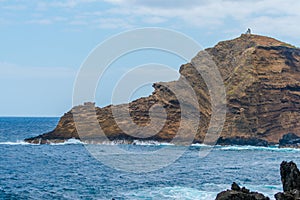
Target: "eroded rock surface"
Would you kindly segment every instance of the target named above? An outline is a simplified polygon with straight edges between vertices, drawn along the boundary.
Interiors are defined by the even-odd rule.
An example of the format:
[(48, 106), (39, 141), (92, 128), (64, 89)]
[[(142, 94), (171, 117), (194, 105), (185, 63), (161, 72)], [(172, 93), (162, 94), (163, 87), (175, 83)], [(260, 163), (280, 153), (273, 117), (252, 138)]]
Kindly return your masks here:
[(282, 181), (283, 188), (283, 192), (282, 192), (275, 194), (275, 196), (276, 200), (299, 200), (300, 198), (300, 172), (295, 163), (291, 161), (292, 162), (289, 162), (283, 161), (280, 166), (281, 181)]
[(300, 148), (300, 137), (293, 133), (289, 133), (284, 135), (283, 135), (282, 139), (279, 140), (279, 147), (282, 148), (290, 147), (291, 148)]
[(249, 192), (251, 191), (245, 188), (246, 187), (241, 188), (234, 182), (232, 185), (231, 190), (224, 191), (218, 194), (216, 198), (216, 200), (270, 200), (269, 197), (267, 197), (260, 193), (256, 192)]
[[(227, 110), (226, 121), (221, 134), (222, 141), (229, 141), (233, 138), (243, 138), (243, 141), (253, 141), (249, 144), (256, 145), (255, 138), (261, 146), (267, 143), (278, 143), (280, 138), (287, 132), (300, 133), (300, 50), (290, 45), (271, 38), (257, 35), (243, 35), (235, 39), (218, 43), (214, 48), (205, 49), (219, 69), (226, 89)], [(76, 106), (62, 116), (56, 128), (51, 132), (35, 137), (26, 139), (27, 142), (37, 143), (60, 142), (70, 138), (79, 138), (73, 117), (76, 112), (82, 120), (82, 127), (80, 139), (85, 140), (96, 140), (100, 142), (106, 138), (110, 140), (125, 140), (132, 141), (136, 139), (145, 140), (153, 140), (171, 142), (178, 132), (180, 124), (182, 133), (176, 141), (188, 142), (190, 141), (202, 143), (206, 135), (212, 114), (210, 92), (197, 69), (198, 67), (192, 59), (191, 63), (184, 64), (180, 68), (181, 77), (176, 81), (165, 83), (153, 83), (154, 91), (150, 96), (138, 99), (128, 104), (112, 105), (101, 108), (88, 104)], [(149, 115), (149, 109), (158, 103), (163, 106), (167, 115), (164, 125), (156, 134), (145, 137), (136, 127), (145, 127), (150, 124), (152, 120), (163, 121), (160, 111), (154, 110), (151, 121)], [(193, 101), (182, 86), (184, 77), (196, 93), (199, 106), (195, 106)], [(130, 116), (119, 119), (117, 124), (112, 113), (112, 108), (123, 110), (129, 108)], [(180, 103), (170, 88), (176, 88), (178, 94), (186, 97), (184, 103)], [(184, 105), (190, 115), (181, 116), (181, 109)], [(199, 124), (192, 123), (197, 113), (200, 113)], [(128, 134), (120, 125), (133, 132)], [(198, 129), (196, 135), (191, 134), (194, 128)], [(185, 118), (187, 123), (181, 123), (181, 117)], [(104, 133), (99, 133), (99, 124)], [(131, 119), (135, 124), (130, 123)]]

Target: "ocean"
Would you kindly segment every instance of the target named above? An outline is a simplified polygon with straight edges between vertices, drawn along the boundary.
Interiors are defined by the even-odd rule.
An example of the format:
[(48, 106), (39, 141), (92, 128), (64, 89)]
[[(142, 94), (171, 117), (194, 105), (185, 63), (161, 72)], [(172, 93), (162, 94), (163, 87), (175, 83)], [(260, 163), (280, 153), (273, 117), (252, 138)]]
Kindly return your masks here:
[[(119, 170), (98, 160), (90, 154), (85, 145), (79, 141), (72, 139), (60, 145), (34, 145), (25, 143), (21, 140), (52, 130), (60, 118), (25, 118), (3, 117), (0, 120), (0, 199), (120, 199), (186, 199), (213, 200), (220, 191), (230, 188), (233, 181), (252, 190), (264, 193), (272, 199), (274, 194), (282, 190), (280, 179), (279, 165), (284, 160), (292, 160), (300, 165), (300, 150), (294, 149), (280, 149), (273, 147), (227, 146), (223, 147), (217, 146), (204, 158), (199, 157), (199, 152), (206, 146), (200, 145), (190, 146), (180, 158), (166, 166), (151, 172), (132, 172)], [(113, 145), (135, 152), (155, 151), (164, 148), (171, 152), (176, 152), (184, 147), (155, 143), (137, 143), (137, 145), (117, 144), (107, 144), (100, 147), (109, 149)], [(114, 163), (123, 161), (114, 156)]]

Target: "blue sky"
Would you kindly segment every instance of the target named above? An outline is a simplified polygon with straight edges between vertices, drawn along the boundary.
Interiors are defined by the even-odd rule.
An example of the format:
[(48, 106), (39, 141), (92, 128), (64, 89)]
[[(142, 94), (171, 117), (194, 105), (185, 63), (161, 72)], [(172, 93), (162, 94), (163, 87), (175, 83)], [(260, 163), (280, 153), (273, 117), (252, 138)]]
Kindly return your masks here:
[[(237, 37), (249, 27), (257, 34), (267, 35), (300, 47), (300, 28), (298, 24), (300, 20), (300, 1), (282, 0), (217, 0), (213, 1), (193, 0), (186, 1), (180, 0), (165, 1), (157, 0), (70, 0), (54, 1), (33, 0), (29, 1), (15, 0), (0, 0), (0, 89), (1, 93), (0, 104), (0, 116), (60, 116), (72, 107), (72, 95), (75, 78), (81, 64), (95, 46), (109, 37), (120, 32), (136, 28), (149, 27), (162, 27), (179, 31), (193, 38), (204, 47), (214, 46), (218, 41)], [(118, 61), (108, 77), (106, 90), (100, 91), (97, 95), (97, 104), (102, 106), (109, 104), (109, 98), (106, 92), (110, 90), (110, 79), (114, 79), (120, 71), (118, 67), (128, 67), (150, 62), (162, 63), (178, 69), (185, 61), (172, 55), (160, 52), (147, 51), (142, 54), (136, 53), (123, 60)], [(148, 94), (142, 91), (135, 96)]]

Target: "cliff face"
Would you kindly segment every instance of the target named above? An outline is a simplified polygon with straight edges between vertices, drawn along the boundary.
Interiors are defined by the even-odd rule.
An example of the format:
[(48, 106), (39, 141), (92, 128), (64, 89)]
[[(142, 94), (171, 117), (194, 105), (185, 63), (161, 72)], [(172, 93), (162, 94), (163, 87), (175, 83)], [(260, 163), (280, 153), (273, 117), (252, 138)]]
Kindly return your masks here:
[[(276, 144), (282, 136), (289, 132), (300, 133), (300, 49), (268, 37), (242, 34), (239, 38), (218, 43), (215, 47), (206, 49), (219, 69), (226, 88), (227, 108), (226, 121), (221, 136), (223, 141), (232, 138), (265, 140)], [(91, 121), (91, 124), (86, 122), (85, 135), (80, 134), (80, 139), (89, 140), (101, 139), (96, 128), (92, 125), (92, 121), (98, 121), (103, 131), (110, 140), (128, 140), (141, 139), (140, 134), (130, 122), (128, 118), (121, 119), (116, 123), (112, 114), (112, 106), (101, 108), (95, 107), (91, 103), (73, 108), (61, 118), (57, 126), (53, 131), (33, 138), (26, 139), (26, 141), (35, 143), (59, 142), (71, 138), (79, 138), (73, 119), (73, 113), (80, 113), (81, 117)], [(181, 119), (181, 106), (176, 97), (169, 88), (176, 87), (181, 94), (185, 95), (185, 89), (181, 86), (183, 77), (176, 81), (165, 83), (157, 83), (153, 84), (155, 91), (148, 97), (138, 99), (128, 104), (113, 106), (119, 110), (126, 109), (129, 105), (131, 118), (138, 126), (148, 126), (152, 120), (161, 120), (162, 114), (160, 110), (154, 111), (154, 116), (149, 117), (149, 108), (158, 103), (164, 106), (167, 116), (166, 122), (158, 134), (141, 138), (146, 140), (171, 141), (179, 130)], [(211, 116), (211, 99), (206, 84), (191, 62), (181, 66), (180, 73), (191, 85), (197, 96), (199, 107), (194, 105), (188, 97), (184, 103), (192, 115), (186, 116), (187, 121), (197, 115), (192, 113), (200, 112), (200, 122), (196, 136), (191, 135), (194, 124), (182, 123), (183, 133), (181, 137), (182, 141), (188, 141), (192, 136), (195, 142), (202, 142), (205, 136)], [(119, 122), (129, 130), (132, 130), (133, 134), (127, 134), (118, 127)], [(96, 116), (92, 114), (96, 111)]]

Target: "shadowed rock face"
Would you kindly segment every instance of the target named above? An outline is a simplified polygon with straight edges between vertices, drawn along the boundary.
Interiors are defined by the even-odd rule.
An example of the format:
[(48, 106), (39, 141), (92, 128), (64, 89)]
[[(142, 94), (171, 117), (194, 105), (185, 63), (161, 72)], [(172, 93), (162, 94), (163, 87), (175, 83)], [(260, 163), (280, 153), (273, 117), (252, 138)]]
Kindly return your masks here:
[[(289, 45), (271, 38), (255, 35), (243, 35), (239, 38), (218, 43), (215, 47), (206, 50), (218, 67), (226, 88), (227, 110), (226, 121), (221, 136), (223, 141), (240, 141), (244, 144), (258, 145), (254, 141), (264, 145), (268, 143), (277, 143), (284, 134), (289, 132), (300, 133), (300, 50)], [(157, 134), (142, 138), (142, 140), (153, 140), (170, 142), (176, 135), (180, 126), (183, 133), (178, 141), (186, 142), (192, 139), (195, 142), (203, 142), (210, 120), (212, 111), (209, 91), (203, 79), (192, 62), (180, 67), (181, 78), (176, 81), (165, 83), (153, 83), (154, 91), (150, 96), (138, 99), (128, 104), (108, 106), (102, 108), (96, 107), (92, 104), (87, 104), (75, 107), (62, 116), (56, 128), (51, 132), (32, 138), (25, 139), (29, 142), (36, 143), (60, 142), (70, 138), (79, 138), (73, 117), (73, 113), (80, 113), (80, 118), (84, 119), (83, 131), (81, 130), (80, 139), (85, 140), (96, 140), (101, 142), (105, 136), (111, 140), (126, 140), (130, 141), (141, 138), (138, 132), (129, 120), (142, 127), (150, 124), (149, 109), (158, 103), (163, 106), (167, 115), (166, 121), (163, 127)], [(123, 109), (129, 107), (131, 119), (125, 118), (119, 120), (117, 125), (112, 114), (112, 108)], [(197, 95), (199, 107), (195, 106), (182, 85), (184, 76)], [(201, 114), (196, 136), (191, 134), (192, 130), (196, 125), (191, 122), (196, 112)], [(180, 95), (187, 95), (184, 105), (180, 104), (178, 100), (170, 88), (176, 88)], [(152, 120), (163, 120), (160, 111), (153, 110)], [(183, 105), (190, 112), (190, 116), (181, 116), (181, 109)], [(133, 134), (127, 134), (118, 126), (119, 122), (128, 129), (132, 130)], [(181, 124), (181, 117), (185, 117), (189, 123)], [(99, 124), (105, 134), (99, 134)], [(97, 121), (97, 127), (93, 122)]]
[(285, 192), (280, 192), (276, 194), (275, 195), (276, 200), (293, 200), (300, 199), (300, 174), (299, 170), (294, 162), (289, 162), (283, 161), (280, 166), (281, 182), (282, 180), (283, 187), (283, 191)]
[[(280, 166), (280, 171), (281, 179), (283, 187), (283, 192), (280, 192), (274, 195), (275, 199), (278, 200), (299, 200), (300, 198), (300, 172), (295, 163), (291, 161), (292, 162), (289, 162), (283, 161)], [(216, 200), (268, 200), (269, 198), (264, 196), (263, 194), (255, 192), (251, 192), (247, 189), (245, 187), (241, 188), (234, 182), (232, 185), (231, 190), (227, 190), (219, 193), (216, 198)]]
[(300, 137), (293, 133), (290, 133), (283, 135), (282, 139), (279, 140), (279, 147), (282, 148), (290, 147), (293, 148), (299, 148), (300, 146)]
[(295, 189), (300, 190), (300, 174), (299, 170), (294, 162), (289, 162), (283, 161), (281, 164), (280, 169), (281, 179), (283, 186), (283, 188), (284, 192), (291, 191)]

